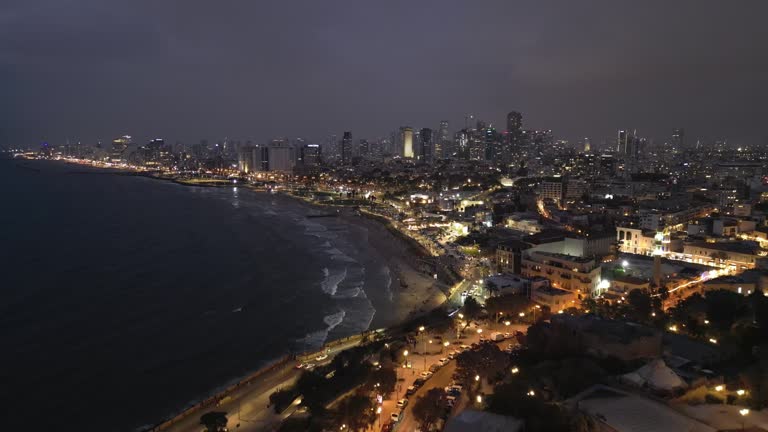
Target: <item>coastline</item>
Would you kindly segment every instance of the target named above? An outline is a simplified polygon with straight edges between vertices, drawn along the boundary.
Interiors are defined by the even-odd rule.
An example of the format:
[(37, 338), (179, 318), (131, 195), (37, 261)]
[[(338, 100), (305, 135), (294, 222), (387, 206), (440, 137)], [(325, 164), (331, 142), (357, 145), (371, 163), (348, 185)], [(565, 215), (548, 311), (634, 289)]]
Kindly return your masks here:
[[(327, 210), (331, 208), (340, 210), (339, 219), (346, 224), (360, 228), (367, 233), (365, 240), (391, 272), (389, 287), (391, 294), (391, 302), (386, 313), (391, 316), (391, 327), (396, 327), (414, 318), (427, 313), (444, 302), (445, 298), (439, 282), (419, 271), (418, 266), (419, 260), (429, 256), (427, 252), (406, 235), (398, 231), (385, 219), (364, 213), (357, 214), (352, 206), (340, 206), (318, 203), (284, 192), (276, 195), (298, 201), (309, 208)], [(256, 376), (263, 377), (275, 367), (275, 362), (281, 363), (282, 356), (276, 356), (261, 363), (258, 368), (238, 378), (233, 379), (207, 394), (201, 394), (183, 403), (187, 407), (176, 413), (170, 413), (166, 420), (152, 427), (153, 430), (165, 429), (161, 426), (171, 419), (189, 416), (198, 409), (202, 402), (206, 409), (217, 405), (222, 399), (232, 396), (233, 392), (240, 390), (245, 381), (250, 386)], [(233, 188), (233, 184), (191, 184), (177, 181), (172, 178), (141, 172), (122, 170), (107, 167), (89, 166), (90, 170), (76, 171), (72, 173), (146, 177), (157, 180), (170, 181), (184, 186)], [(322, 348), (335, 346), (347, 339), (337, 335), (327, 339)], [(249, 185), (236, 185), (264, 195), (268, 192)], [(69, 165), (80, 165), (69, 161), (61, 160)], [(314, 349), (310, 354), (310, 358), (318, 352)], [(292, 365), (292, 360), (285, 360)]]

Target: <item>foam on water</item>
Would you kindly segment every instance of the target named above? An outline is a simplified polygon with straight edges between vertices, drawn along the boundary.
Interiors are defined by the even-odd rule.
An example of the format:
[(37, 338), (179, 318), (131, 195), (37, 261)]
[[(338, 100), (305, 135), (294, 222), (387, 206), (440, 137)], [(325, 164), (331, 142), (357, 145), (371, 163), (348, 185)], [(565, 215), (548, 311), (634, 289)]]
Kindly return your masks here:
[(320, 284), (322, 291), (332, 296), (335, 295), (340, 283), (346, 279), (347, 275), (347, 271), (346, 267), (339, 271), (334, 272), (332, 273), (327, 267), (323, 269), (324, 278)]

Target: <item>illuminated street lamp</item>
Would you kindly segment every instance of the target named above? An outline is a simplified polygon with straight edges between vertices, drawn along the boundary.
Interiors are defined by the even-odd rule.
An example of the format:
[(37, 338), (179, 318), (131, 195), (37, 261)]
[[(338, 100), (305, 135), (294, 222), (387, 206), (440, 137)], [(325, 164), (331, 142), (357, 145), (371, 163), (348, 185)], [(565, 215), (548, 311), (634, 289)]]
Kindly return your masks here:
[(724, 390), (725, 388), (725, 386), (723, 385), (718, 385), (714, 387), (715, 391), (720, 392)]
[(511, 369), (511, 373), (513, 374), (517, 374), (519, 372), (519, 368), (518, 367), (514, 367)]
[(481, 404), (482, 402), (482, 397), (481, 395), (477, 395), (476, 400), (478, 404)]
[(511, 323), (511, 322), (507, 320), (507, 321), (504, 322), (505, 326), (509, 326)]
[(746, 393), (745, 390), (741, 389), (738, 389), (736, 392), (738, 396), (742, 396)]
[(476, 382), (480, 380), (480, 376), (478, 374), (477, 376), (476, 374), (475, 379)]
[(747, 408), (743, 408), (739, 410), (739, 413), (742, 417), (742, 430), (746, 429), (745, 428), (745, 423), (744, 419), (750, 412), (751, 411)]

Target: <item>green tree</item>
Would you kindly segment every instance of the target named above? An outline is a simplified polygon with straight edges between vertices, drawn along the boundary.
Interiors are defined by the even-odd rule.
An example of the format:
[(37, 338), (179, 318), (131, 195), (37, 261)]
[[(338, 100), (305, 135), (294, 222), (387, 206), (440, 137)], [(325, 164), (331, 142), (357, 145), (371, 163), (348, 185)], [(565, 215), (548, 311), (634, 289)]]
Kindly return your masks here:
[(226, 412), (210, 412), (203, 414), (200, 418), (200, 424), (205, 426), (207, 432), (220, 432), (225, 430), (227, 425), (227, 419)]
[(482, 311), (482, 307), (473, 296), (469, 296), (465, 299), (463, 308), (464, 314), (467, 320), (473, 320), (478, 319), (481, 315)]
[(338, 426), (345, 425), (351, 431), (357, 431), (367, 429), (376, 419), (374, 408), (375, 403), (371, 398), (364, 395), (353, 395), (345, 398), (339, 402), (335, 411), (337, 420), (336, 421)]
[(382, 368), (378, 369), (375, 369), (370, 372), (363, 386), (364, 389), (368, 391), (375, 391), (382, 394), (385, 398), (394, 391), (397, 381), (397, 374), (395, 370), (391, 368)]
[(422, 430), (430, 430), (444, 411), (444, 404), (445, 394), (443, 388), (432, 388), (427, 393), (416, 400), (413, 406), (412, 412), (416, 421), (419, 423)]

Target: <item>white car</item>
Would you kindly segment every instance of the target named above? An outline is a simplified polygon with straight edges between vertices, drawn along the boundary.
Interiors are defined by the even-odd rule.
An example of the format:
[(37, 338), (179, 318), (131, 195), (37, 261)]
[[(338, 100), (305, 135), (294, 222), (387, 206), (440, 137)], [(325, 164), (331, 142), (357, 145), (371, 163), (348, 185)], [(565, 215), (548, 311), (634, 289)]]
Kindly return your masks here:
[(408, 399), (402, 399), (398, 400), (397, 405), (396, 403), (397, 408), (404, 408), (408, 403)]
[(400, 419), (400, 413), (398, 412), (393, 412), (390, 417), (393, 422), (398, 422)]
[(317, 356), (315, 360), (318, 361), (322, 361), (327, 359), (328, 357), (328, 355), (326, 354), (322, 354), (318, 356)]
[(451, 361), (447, 358), (441, 358), (438, 363), (442, 366), (444, 366), (450, 362)]
[(433, 375), (433, 373), (428, 371), (424, 371), (419, 375), (425, 380), (429, 378)]

